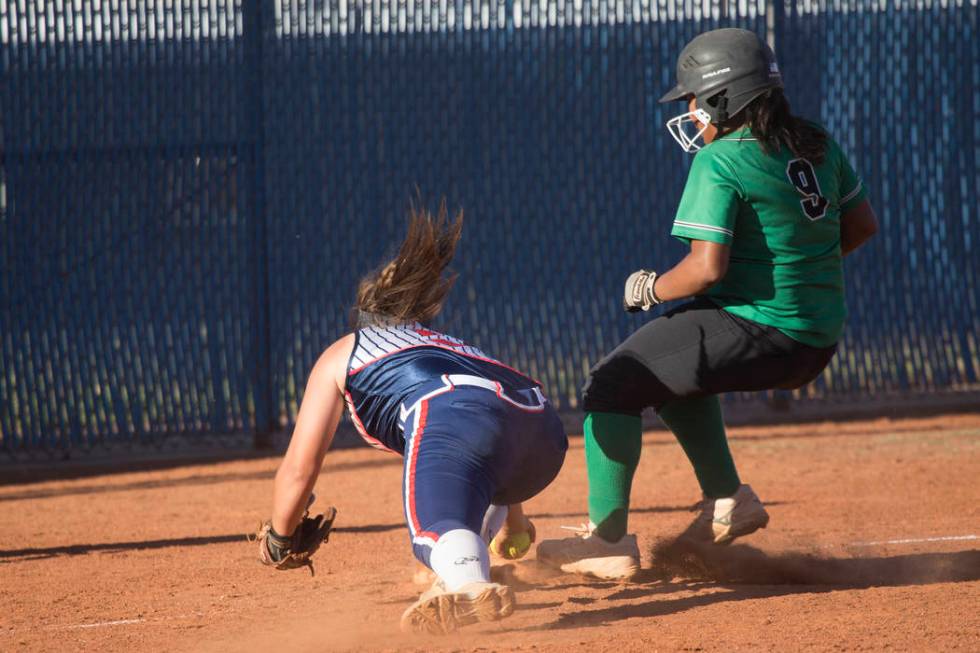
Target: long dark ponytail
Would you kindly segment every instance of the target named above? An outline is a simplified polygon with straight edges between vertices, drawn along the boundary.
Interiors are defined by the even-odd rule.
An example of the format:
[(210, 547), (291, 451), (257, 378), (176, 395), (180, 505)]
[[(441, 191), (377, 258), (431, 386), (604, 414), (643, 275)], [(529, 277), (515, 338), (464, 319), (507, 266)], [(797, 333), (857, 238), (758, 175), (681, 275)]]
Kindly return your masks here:
[(780, 87), (770, 89), (752, 101), (736, 118), (736, 122), (747, 125), (751, 130), (753, 137), (757, 139), (765, 152), (773, 155), (785, 146), (797, 157), (806, 159), (815, 165), (822, 163), (825, 155), (828, 137), (825, 131), (815, 124), (795, 116), (791, 112), (789, 103)]

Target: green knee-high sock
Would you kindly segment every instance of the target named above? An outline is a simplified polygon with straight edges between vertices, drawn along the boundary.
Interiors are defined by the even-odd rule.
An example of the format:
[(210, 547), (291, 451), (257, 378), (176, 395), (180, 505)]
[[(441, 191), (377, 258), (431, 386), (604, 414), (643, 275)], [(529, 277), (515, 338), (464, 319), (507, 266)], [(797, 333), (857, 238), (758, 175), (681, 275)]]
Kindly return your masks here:
[(630, 493), (633, 476), (639, 461), (642, 444), (641, 420), (639, 416), (609, 413), (591, 412), (586, 414), (584, 425), (586, 464), (588, 473), (589, 491), (588, 503), (590, 520), (596, 525), (595, 534), (610, 542), (616, 542), (626, 534)]
[(675, 400), (662, 407), (659, 412), (660, 418), (676, 436), (692, 465), (703, 493), (709, 498), (729, 497), (738, 489), (740, 482), (728, 445), (720, 404), (716, 395), (699, 398)]

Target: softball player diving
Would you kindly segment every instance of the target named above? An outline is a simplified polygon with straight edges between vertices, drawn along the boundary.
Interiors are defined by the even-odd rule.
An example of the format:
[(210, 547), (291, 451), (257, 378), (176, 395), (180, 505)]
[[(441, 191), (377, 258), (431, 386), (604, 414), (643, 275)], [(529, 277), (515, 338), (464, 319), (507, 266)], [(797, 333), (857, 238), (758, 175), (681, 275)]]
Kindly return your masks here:
[(641, 451), (641, 410), (652, 406), (677, 438), (692, 465), (703, 494), (700, 513), (687, 533), (721, 545), (765, 527), (770, 517), (751, 487), (742, 483), (729, 450), (718, 395), (725, 392), (799, 388), (817, 377), (832, 358), (846, 317), (841, 259), (877, 232), (877, 220), (863, 186), (836, 142), (819, 126), (792, 115), (772, 50), (751, 31), (723, 28), (699, 35), (682, 50), (677, 65), (678, 84), (659, 101), (685, 101), (688, 110), (667, 122), (668, 130), (686, 152), (696, 152), (670, 234), (691, 245), (685, 258), (663, 274), (641, 269), (627, 277), (623, 305), (629, 311), (647, 310), (658, 303), (685, 298), (695, 298), (644, 325), (593, 367), (583, 392), (585, 447), (589, 484), (588, 506), (589, 522), (579, 537), (540, 542), (537, 559), (563, 570), (607, 578), (629, 578), (640, 569), (636, 536), (627, 532), (630, 489)]
[(500, 619), (513, 613), (515, 599), (510, 587), (490, 582), (488, 544), (497, 552), (511, 552), (509, 558), (523, 555), (535, 534), (519, 505), (545, 488), (558, 475), (568, 444), (561, 422), (537, 382), (454, 337), (430, 329), (427, 325), (440, 311), (455, 277), (442, 275), (453, 256), (462, 229), (462, 215), (449, 222), (444, 204), (437, 217), (413, 210), (405, 239), (396, 258), (360, 281), (356, 302), (357, 330), (330, 345), (312, 368), (290, 444), (275, 479), (273, 516), (260, 539), (260, 556), (266, 564), (277, 565), (293, 555), (305, 555), (307, 535), (320, 524), (305, 516), (308, 501), (345, 405), (359, 433), (374, 447), (404, 455), (403, 493), (404, 509), (415, 556), (438, 576), (434, 585), (402, 615), (401, 627), (409, 631), (444, 633), (470, 623)]

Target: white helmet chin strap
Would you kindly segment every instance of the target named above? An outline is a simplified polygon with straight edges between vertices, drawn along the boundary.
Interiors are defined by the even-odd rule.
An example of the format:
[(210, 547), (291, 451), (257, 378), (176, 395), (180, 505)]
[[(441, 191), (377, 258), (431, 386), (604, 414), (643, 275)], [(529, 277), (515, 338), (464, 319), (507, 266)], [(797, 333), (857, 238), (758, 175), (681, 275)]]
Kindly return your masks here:
[[(680, 145), (685, 152), (692, 153), (697, 152), (702, 147), (696, 142), (704, 133), (711, 121), (710, 116), (703, 110), (699, 108), (693, 111), (682, 114), (670, 119), (666, 124), (667, 129), (673, 137)], [(703, 126), (693, 136), (689, 136), (684, 127), (684, 123), (693, 123), (698, 121)]]

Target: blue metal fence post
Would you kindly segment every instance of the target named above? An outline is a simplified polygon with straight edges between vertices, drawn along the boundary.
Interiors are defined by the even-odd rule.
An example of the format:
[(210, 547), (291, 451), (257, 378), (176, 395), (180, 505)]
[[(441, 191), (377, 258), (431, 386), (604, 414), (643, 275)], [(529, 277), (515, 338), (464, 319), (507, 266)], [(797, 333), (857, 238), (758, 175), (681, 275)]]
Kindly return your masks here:
[(255, 423), (253, 445), (257, 448), (271, 447), (271, 434), (275, 426), (271, 385), (270, 346), (269, 264), (267, 242), (267, 219), (265, 199), (263, 71), (263, 48), (266, 31), (271, 24), (263, 10), (271, 4), (261, 0), (243, 0), (243, 95), (241, 99), (244, 115), (240, 127), (245, 133), (240, 135), (241, 155), (244, 166), (243, 180), (250, 240), (250, 288), (252, 351), (251, 362), (252, 390), (254, 394)]
[[(776, 61), (782, 64), (781, 54), (785, 21), (785, 3), (781, 0), (768, 0), (766, 8), (766, 39), (776, 56)], [(771, 410), (779, 412), (791, 411), (793, 403), (793, 393), (787, 390), (776, 389), (769, 393), (768, 405)]]
[(786, 8), (783, 0), (770, 0), (767, 4), (766, 10), (767, 40), (768, 43), (776, 55), (777, 62), (781, 62), (780, 52), (782, 48), (782, 39), (784, 28), (785, 14)]

